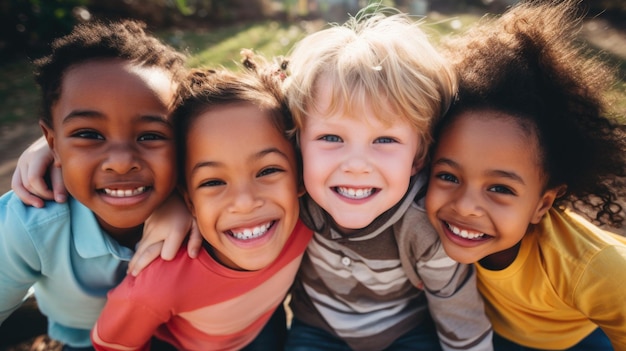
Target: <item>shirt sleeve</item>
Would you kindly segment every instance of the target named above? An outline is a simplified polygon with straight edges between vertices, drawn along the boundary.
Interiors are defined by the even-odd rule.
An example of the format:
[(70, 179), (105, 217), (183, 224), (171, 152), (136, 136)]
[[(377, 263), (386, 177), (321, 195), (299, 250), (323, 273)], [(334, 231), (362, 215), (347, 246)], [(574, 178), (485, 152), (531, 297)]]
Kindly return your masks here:
[(574, 306), (601, 328), (608, 336), (616, 350), (626, 350), (626, 334), (623, 329), (626, 324), (626, 245), (613, 245), (605, 248), (599, 252), (590, 260), (574, 290)]
[(0, 325), (23, 303), (29, 289), (37, 280), (41, 274), (41, 261), (35, 246), (19, 215), (14, 213), (4, 202), (0, 208), (0, 268), (0, 312)]
[(448, 257), (439, 245), (436, 255), (427, 260), (418, 262), (418, 274), (422, 278), (430, 312), (436, 325), (438, 334), (443, 350), (475, 350), (488, 351), (493, 350), (492, 341), (492, 329), (491, 324), (485, 312), (484, 304), (476, 285), (476, 275), (472, 265), (461, 264), (454, 261)]
[(492, 326), (485, 312), (484, 303), (476, 285), (476, 276), (473, 266), (458, 263), (447, 256), (437, 234), (432, 227), (421, 209), (411, 209), (396, 227), (397, 239), (402, 263), (408, 278), (417, 287), (424, 290), (428, 301), (428, 308), (436, 326), (441, 345), (444, 351), (468, 350), (481, 351), (493, 351), (492, 340)]
[[(92, 332), (91, 337), (93, 345), (96, 350), (149, 350), (149, 342), (160, 324), (166, 323), (170, 316), (162, 312), (167, 309), (159, 306), (150, 306), (151, 299), (141, 298), (142, 292), (151, 290), (145, 287), (141, 288), (136, 284), (136, 278), (128, 275), (121, 284), (109, 292), (106, 304)], [(147, 274), (143, 271), (142, 275)]]

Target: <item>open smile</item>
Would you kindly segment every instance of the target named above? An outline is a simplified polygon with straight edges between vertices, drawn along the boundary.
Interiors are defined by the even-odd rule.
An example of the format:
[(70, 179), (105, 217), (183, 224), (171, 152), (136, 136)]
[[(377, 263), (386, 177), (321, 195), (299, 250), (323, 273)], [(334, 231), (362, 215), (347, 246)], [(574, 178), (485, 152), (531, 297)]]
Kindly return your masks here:
[(226, 231), (226, 233), (239, 240), (250, 240), (259, 238), (266, 234), (274, 225), (277, 221), (271, 221), (264, 224), (248, 228), (239, 228)]
[(150, 187), (143, 186), (142, 186), (130, 189), (123, 189), (103, 188), (102, 190), (104, 193), (112, 197), (122, 198), (136, 196), (145, 193), (148, 189)]
[(485, 233), (474, 231), (467, 229), (461, 228), (453, 225), (445, 221), (444, 223), (452, 234), (467, 240), (474, 240), (478, 241), (487, 239), (492, 237)]
[(339, 186), (334, 188), (335, 192), (347, 198), (358, 200), (367, 198), (371, 196), (378, 191), (376, 188), (352, 188)]

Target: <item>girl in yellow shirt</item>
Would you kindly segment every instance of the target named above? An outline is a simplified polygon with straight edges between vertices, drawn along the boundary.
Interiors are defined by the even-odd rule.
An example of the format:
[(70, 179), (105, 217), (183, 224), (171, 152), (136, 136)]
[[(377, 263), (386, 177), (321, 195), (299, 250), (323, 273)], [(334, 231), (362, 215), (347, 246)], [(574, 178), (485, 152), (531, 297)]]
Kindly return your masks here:
[(607, 114), (603, 97), (604, 88), (613, 81), (612, 76), (601, 64), (583, 53), (573, 39), (581, 19), (575, 15), (575, 2), (567, 1), (559, 4), (530, 2), (515, 6), (501, 17), (484, 21), (466, 35), (448, 45), (449, 53), (461, 78), (458, 100), (434, 132), (437, 143), (433, 149), (431, 175), (425, 203), (429, 218), (436, 229), (449, 256), (463, 263), (476, 263), (479, 288), (486, 301), (487, 312), (494, 327), (494, 350), (626, 350), (626, 238), (605, 231), (563, 207), (585, 208), (594, 224), (621, 224), (624, 213), (616, 198), (623, 194), (626, 171), (626, 128)]

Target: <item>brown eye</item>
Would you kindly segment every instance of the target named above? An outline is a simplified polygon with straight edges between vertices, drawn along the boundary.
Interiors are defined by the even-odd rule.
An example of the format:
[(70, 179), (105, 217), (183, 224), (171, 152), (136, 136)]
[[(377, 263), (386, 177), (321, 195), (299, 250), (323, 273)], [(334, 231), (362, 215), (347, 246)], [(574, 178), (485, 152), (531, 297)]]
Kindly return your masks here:
[(515, 195), (515, 193), (509, 188), (505, 186), (501, 185), (497, 185), (490, 187), (488, 190), (492, 192), (500, 193), (505, 194)]

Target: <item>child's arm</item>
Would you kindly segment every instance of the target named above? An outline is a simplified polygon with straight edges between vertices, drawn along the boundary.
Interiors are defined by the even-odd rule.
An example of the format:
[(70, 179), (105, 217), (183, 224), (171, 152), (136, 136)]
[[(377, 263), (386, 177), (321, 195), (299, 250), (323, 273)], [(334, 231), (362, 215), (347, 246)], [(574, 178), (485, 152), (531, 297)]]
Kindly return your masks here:
[(0, 326), (24, 302), (30, 288), (41, 276), (41, 262), (38, 249), (23, 225), (22, 219), (4, 201), (1, 206), (0, 217), (0, 268), (0, 312)]
[[(616, 234), (614, 244), (608, 246), (591, 257), (579, 279), (572, 281), (567, 292), (568, 296), (572, 296), (571, 304), (603, 330), (610, 340), (615, 350), (626, 350), (626, 292), (625, 288), (626, 276), (626, 240)], [(605, 234), (609, 237), (614, 234)]]
[[(484, 303), (476, 285), (476, 274), (473, 266), (458, 263), (448, 258), (455, 265), (447, 272), (452, 273), (446, 286), (438, 290), (430, 290), (440, 288), (429, 280), (441, 282), (441, 278), (445, 276), (445, 272), (441, 272), (439, 266), (429, 273), (423, 272), (423, 265), (420, 269), (420, 274), (424, 279), (424, 288), (428, 302), (429, 310), (437, 326), (440, 340), (445, 339), (449, 342), (454, 342), (447, 345), (442, 344), (443, 350), (459, 350), (492, 351), (492, 326), (485, 312)], [(443, 335), (442, 331), (454, 330), (454, 334)]]
[[(460, 350), (489, 351), (493, 350), (492, 341), (492, 326), (485, 312), (484, 303), (476, 285), (476, 274), (473, 265), (459, 264), (448, 257), (438, 241), (435, 254), (424, 261), (417, 263), (415, 267), (420, 267), (418, 274), (422, 278), (430, 312), (436, 325), (443, 350)], [(453, 334), (441, 332), (453, 330)]]
[[(16, 168), (13, 175), (11, 184), (12, 188), (18, 197), (26, 204), (39, 208), (44, 206), (44, 200), (54, 200), (61, 203), (66, 201), (67, 197), (67, 192), (64, 185), (60, 169), (53, 165), (54, 160), (53, 155), (49, 148), (45, 138), (41, 137), (25, 150), (19, 158)], [(45, 177), (48, 170), (52, 189), (48, 188)]]
[(140, 297), (151, 289), (141, 285), (141, 283), (134, 281), (134, 277), (126, 277), (118, 286), (109, 292), (106, 303), (91, 333), (92, 344), (96, 350), (137, 350), (146, 351), (150, 350), (150, 341), (159, 326), (167, 321), (168, 316), (158, 311), (167, 311), (167, 307), (155, 311), (149, 307), (154, 301), (154, 294), (158, 294), (158, 289), (152, 292), (152, 299), (148, 296)]
[(202, 237), (199, 232), (194, 219), (189, 212), (182, 198), (177, 193), (172, 196), (152, 214), (145, 224), (143, 237), (136, 247), (136, 252), (129, 264), (128, 273), (136, 277), (146, 266), (160, 255), (165, 260), (171, 260), (175, 256), (189, 232), (188, 249), (189, 256), (193, 258), (197, 256), (202, 244)]
[(473, 266), (461, 264), (448, 257), (443, 248), (437, 234), (424, 216), (414, 213), (404, 217), (406, 228), (412, 229), (399, 231), (397, 237), (402, 263), (408, 278), (417, 287), (423, 290), (427, 298), (429, 311), (436, 324), (441, 345), (444, 351), (461, 350), (488, 351), (493, 350), (492, 341), (492, 327), (484, 309), (484, 304), (476, 285), (476, 275)]

